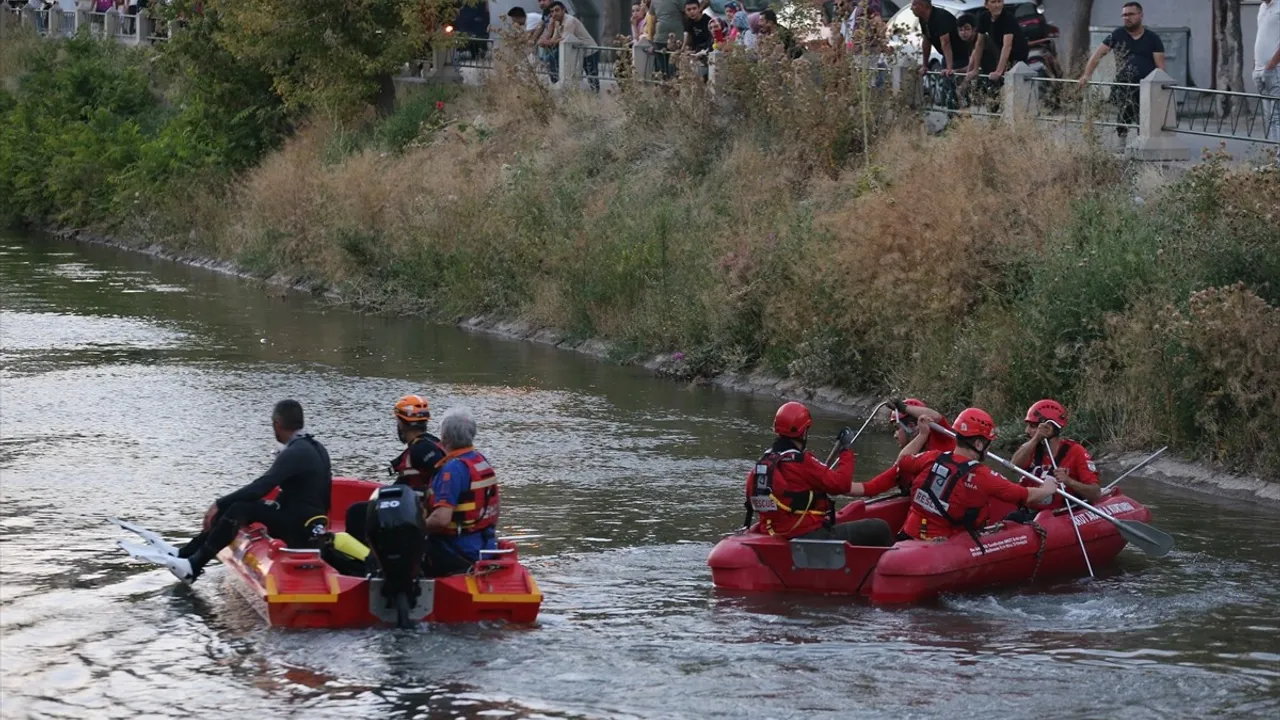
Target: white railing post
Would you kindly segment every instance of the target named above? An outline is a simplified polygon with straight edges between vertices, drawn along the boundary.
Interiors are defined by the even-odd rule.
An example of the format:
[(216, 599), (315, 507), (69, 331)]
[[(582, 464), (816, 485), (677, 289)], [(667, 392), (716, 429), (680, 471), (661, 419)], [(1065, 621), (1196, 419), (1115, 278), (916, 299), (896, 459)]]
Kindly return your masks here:
[(121, 33), (121, 19), (118, 11), (114, 6), (105, 13), (103, 34), (105, 38), (112, 39), (117, 39)]
[(1024, 62), (1019, 61), (1005, 75), (1005, 81), (1002, 91), (1002, 113), (1005, 123), (1014, 124), (1033, 117), (1035, 113), (1032, 104), (1035, 100), (1036, 87), (1034, 81), (1037, 73)]
[(90, 17), (89, 10), (85, 7), (77, 6), (75, 13), (74, 33), (78, 33), (84, 30), (87, 32), (93, 31), (90, 25)]
[(155, 22), (148, 9), (144, 8), (139, 10), (137, 15), (135, 27), (139, 44), (149, 42), (155, 34)]
[(651, 42), (646, 38), (642, 38), (632, 46), (632, 63), (635, 79), (642, 81), (649, 80), (653, 74), (654, 62)]
[(1140, 82), (1139, 126), (1137, 139), (1132, 149), (1137, 159), (1157, 161), (1184, 161), (1190, 159), (1190, 149), (1172, 132), (1164, 129), (1165, 119), (1175, 112), (1173, 86), (1176, 81), (1166, 72), (1157, 68)]
[(575, 40), (562, 40), (558, 47), (559, 59), (559, 81), (555, 84), (559, 87), (580, 88), (583, 75), (583, 46)]
[(21, 25), (38, 31), (37, 19), (35, 9), (28, 6), (22, 6), (20, 10)]
[(50, 37), (57, 37), (63, 35), (63, 24), (64, 16), (60, 5), (55, 4), (48, 10), (47, 21), (47, 32)]
[(714, 92), (718, 81), (718, 67), (723, 55), (722, 51), (715, 49), (708, 54), (708, 76), (707, 80), (709, 88)]

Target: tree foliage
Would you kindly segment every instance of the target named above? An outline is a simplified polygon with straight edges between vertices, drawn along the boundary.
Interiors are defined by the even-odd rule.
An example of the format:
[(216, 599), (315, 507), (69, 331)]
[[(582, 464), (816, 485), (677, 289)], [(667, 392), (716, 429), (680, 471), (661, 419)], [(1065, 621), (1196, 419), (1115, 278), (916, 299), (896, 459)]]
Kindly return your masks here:
[(239, 61), (247, 63), (270, 76), (273, 88), (290, 110), (312, 109), (339, 115), (349, 114), (375, 100), (389, 76), (402, 64), (420, 52), (436, 18), (452, 17), (445, 8), (457, 8), (451, 0), (204, 0), (203, 13), (218, 17), (211, 33), (217, 46)]

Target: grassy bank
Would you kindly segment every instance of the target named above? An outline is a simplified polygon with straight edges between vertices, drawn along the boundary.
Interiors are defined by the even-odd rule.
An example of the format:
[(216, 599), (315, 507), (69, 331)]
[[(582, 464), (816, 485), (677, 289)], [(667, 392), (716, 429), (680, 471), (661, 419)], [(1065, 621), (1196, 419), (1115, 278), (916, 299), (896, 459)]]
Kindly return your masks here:
[[(101, 105), (41, 102), (12, 81), (0, 107), (5, 127), (57, 127), (93, 153), (44, 148), (38, 162), (20, 133), (0, 131), (0, 173), (20, 166), (22, 185), (0, 178), (0, 202), (11, 219), (96, 225), (118, 235), (228, 259), (259, 273), (285, 272), (324, 283), (352, 302), (377, 311), (424, 313), (444, 321), (481, 313), (524, 318), (641, 352), (681, 351), (687, 375), (763, 368), (817, 385), (917, 395), (948, 411), (979, 403), (1005, 421), (1005, 436), (1019, 435), (1018, 415), (1032, 400), (1054, 395), (1074, 410), (1072, 433), (1117, 446), (1144, 447), (1168, 442), (1183, 452), (1276, 476), (1280, 469), (1280, 385), (1280, 172), (1233, 172), (1213, 161), (1175, 179), (1131, 167), (1087, 144), (1065, 144), (1035, 128), (956, 122), (940, 137), (924, 136), (917, 117), (816, 58), (809, 62), (728, 60), (718, 96), (689, 81), (661, 93), (628, 85), (611, 98), (552, 94), (512, 63), (487, 88), (419, 98), (385, 119), (335, 122), (311, 112), (260, 145), (254, 161), (157, 166), (147, 146), (170, 136), (183, 110), (145, 88), (165, 85), (132, 57), (98, 71), (140, 98), (107, 113), (135, 119), (106, 123)], [(75, 59), (64, 52), (15, 74), (60, 73)], [(110, 188), (115, 202), (79, 201), (67, 188)], [(117, 199), (139, 186), (149, 188), (130, 205)]]

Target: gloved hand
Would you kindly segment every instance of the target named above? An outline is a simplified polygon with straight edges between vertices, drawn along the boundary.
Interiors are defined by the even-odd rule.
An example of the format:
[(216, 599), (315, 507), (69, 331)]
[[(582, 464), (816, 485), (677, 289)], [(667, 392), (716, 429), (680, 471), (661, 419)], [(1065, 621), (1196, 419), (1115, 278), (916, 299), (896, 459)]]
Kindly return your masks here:
[(842, 450), (848, 449), (851, 447), (854, 437), (854, 433), (850, 428), (846, 427), (841, 430), (836, 439), (836, 445)]
[(907, 413), (907, 407), (902, 399), (894, 397), (890, 402), (898, 414), (899, 418), (905, 417)]

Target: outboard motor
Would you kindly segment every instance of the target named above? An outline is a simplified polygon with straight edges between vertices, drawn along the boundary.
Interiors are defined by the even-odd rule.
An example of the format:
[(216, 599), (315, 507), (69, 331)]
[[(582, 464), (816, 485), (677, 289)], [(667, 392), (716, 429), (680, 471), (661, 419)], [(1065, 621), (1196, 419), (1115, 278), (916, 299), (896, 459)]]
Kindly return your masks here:
[(382, 579), (381, 593), (389, 608), (395, 608), (398, 627), (411, 627), (410, 609), (416, 605), (420, 591), (418, 581), (422, 576), (422, 560), (425, 549), (425, 523), (418, 494), (410, 487), (403, 485), (393, 485), (376, 490), (368, 505), (366, 519), (366, 533)]

